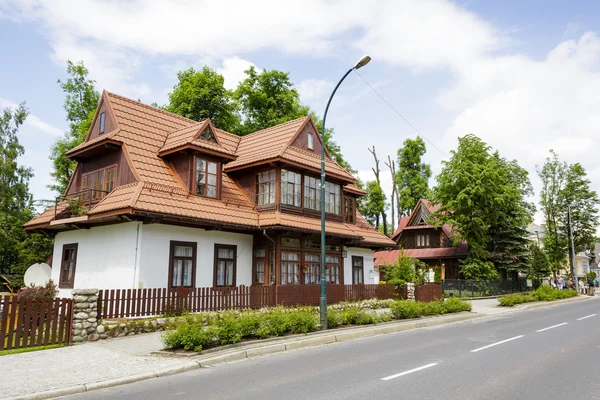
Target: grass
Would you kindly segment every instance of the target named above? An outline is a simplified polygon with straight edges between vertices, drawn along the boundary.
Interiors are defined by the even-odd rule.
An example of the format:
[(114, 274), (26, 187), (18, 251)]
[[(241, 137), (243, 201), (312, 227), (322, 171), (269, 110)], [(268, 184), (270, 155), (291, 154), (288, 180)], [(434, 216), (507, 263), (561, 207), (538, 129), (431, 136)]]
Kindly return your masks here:
[(62, 347), (66, 346), (63, 344), (57, 344), (55, 345), (50, 345), (34, 347), (30, 347), (22, 348), (7, 350), (0, 350), (0, 356), (10, 355), (15, 354), (31, 352), (36, 351), (45, 350)]
[(507, 295), (499, 299), (500, 306), (511, 307), (523, 303), (541, 301), (554, 301), (574, 297), (579, 294), (573, 290), (562, 290), (554, 289), (547, 285), (545, 285), (540, 287), (533, 292), (525, 294), (513, 294)]

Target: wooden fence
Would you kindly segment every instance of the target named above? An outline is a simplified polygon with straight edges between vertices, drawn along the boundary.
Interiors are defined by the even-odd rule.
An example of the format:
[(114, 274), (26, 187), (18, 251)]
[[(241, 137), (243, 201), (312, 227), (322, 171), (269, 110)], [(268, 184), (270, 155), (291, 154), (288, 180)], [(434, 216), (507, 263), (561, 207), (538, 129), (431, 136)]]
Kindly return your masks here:
[[(98, 297), (98, 319), (138, 317), (169, 314), (180, 314), (184, 312), (199, 312), (241, 309), (255, 309), (280, 305), (287, 306), (318, 306), (320, 302), (320, 285), (285, 285), (283, 286), (247, 286), (216, 288), (209, 287), (178, 290), (169, 290), (165, 288), (131, 289), (118, 289), (100, 290)], [(357, 301), (374, 298), (387, 299), (399, 297), (393, 285), (365, 284), (367, 285), (327, 285), (327, 295), (328, 303), (336, 303), (344, 301)]]
[(31, 298), (25, 299), (6, 295), (0, 297), (0, 350), (6, 350), (47, 345), (62, 344), (70, 344), (72, 340), (72, 323), (74, 308), (73, 299), (36, 300)]
[(442, 285), (435, 283), (426, 283), (422, 285), (415, 287), (415, 300), (422, 302), (429, 302), (437, 300), (441, 300), (443, 296), (442, 293)]

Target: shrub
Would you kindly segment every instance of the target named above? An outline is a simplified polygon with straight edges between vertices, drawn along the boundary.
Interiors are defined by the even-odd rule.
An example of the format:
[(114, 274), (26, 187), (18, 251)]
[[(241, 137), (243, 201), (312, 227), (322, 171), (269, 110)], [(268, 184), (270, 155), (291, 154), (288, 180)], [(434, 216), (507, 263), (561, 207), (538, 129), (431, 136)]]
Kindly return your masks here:
[(40, 286), (32, 285), (21, 288), (17, 293), (17, 298), (23, 298), (27, 299), (32, 298), (36, 300), (54, 300), (58, 292), (57, 287), (50, 279), (44, 286)]
[(442, 306), (444, 313), (453, 313), (465, 311), (471, 311), (472, 307), (471, 304), (461, 300), (458, 298), (451, 298), (442, 303)]
[(317, 314), (311, 313), (306, 311), (301, 312), (295, 312), (289, 314), (289, 329), (291, 333), (296, 334), (301, 334), (310, 332), (317, 331), (319, 323)]
[(415, 318), (421, 315), (421, 311), (419, 303), (408, 300), (400, 300), (395, 303), (391, 308), (392, 315), (396, 319), (404, 319)]
[(543, 301), (553, 301), (577, 296), (577, 292), (573, 290), (559, 290), (551, 288), (550, 286), (545, 285), (540, 287), (530, 294), (512, 294), (502, 297), (499, 301), (501, 306), (511, 307), (515, 305), (528, 302)]

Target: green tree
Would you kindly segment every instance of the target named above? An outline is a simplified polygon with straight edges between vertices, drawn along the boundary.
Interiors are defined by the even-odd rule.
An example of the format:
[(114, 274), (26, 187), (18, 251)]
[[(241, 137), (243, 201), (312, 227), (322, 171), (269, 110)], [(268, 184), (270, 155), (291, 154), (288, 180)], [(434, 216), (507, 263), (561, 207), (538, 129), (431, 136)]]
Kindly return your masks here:
[(385, 196), (381, 187), (376, 181), (368, 181), (366, 187), (366, 191), (367, 193), (362, 204), (362, 209), (358, 209), (364, 217), (374, 226), (379, 230), (380, 222), (380, 217), (385, 209)]
[(556, 271), (564, 264), (565, 256), (571, 257), (571, 246), (569, 238), (568, 215), (567, 211), (570, 204), (572, 215), (573, 240), (576, 253), (584, 251), (587, 245), (594, 241), (595, 233), (599, 222), (598, 209), (599, 199), (596, 192), (590, 188), (590, 183), (585, 170), (579, 163), (569, 165), (565, 162), (559, 160), (557, 153), (551, 150), (551, 155), (546, 160), (542, 168), (538, 168), (538, 173), (542, 182), (542, 190), (540, 194), (540, 204), (545, 217), (546, 233), (544, 240), (544, 246), (548, 253), (550, 261)]
[(530, 268), (529, 275), (535, 278), (540, 278), (547, 277), (552, 271), (551, 264), (547, 254), (542, 248), (535, 243), (531, 243), (529, 248), (530, 254)]
[(240, 120), (236, 104), (233, 99), (233, 92), (228, 90), (224, 86), (224, 77), (206, 65), (201, 71), (197, 71), (192, 68), (178, 72), (178, 81), (169, 95), (169, 103), (167, 111), (198, 121), (209, 117), (216, 127), (235, 134), (240, 128)]
[(53, 170), (50, 175), (55, 179), (55, 183), (48, 186), (59, 194), (64, 193), (77, 163), (66, 158), (65, 153), (83, 142), (91, 125), (101, 95), (94, 88), (95, 81), (88, 78), (89, 72), (82, 62), (76, 64), (71, 61), (67, 61), (67, 72), (68, 78), (65, 82), (58, 80), (59, 85), (66, 95), (63, 107), (67, 113), (67, 120), (69, 124), (69, 131), (56, 141), (52, 147), (50, 158), (53, 163)]
[(398, 206), (400, 215), (409, 215), (412, 211), (420, 198), (426, 198), (428, 194), (428, 182), (431, 175), (431, 169), (429, 164), (422, 162), (422, 158), (426, 152), (426, 147), (424, 142), (420, 136), (415, 139), (406, 139), (403, 144), (403, 147), (398, 150), (398, 170), (396, 176), (397, 186), (399, 193), (400, 203)]
[(23, 103), (15, 111), (5, 108), (0, 116), (0, 271), (7, 274), (14, 274), (13, 287), (18, 288), (22, 282), (22, 276), (26, 268), (33, 263), (43, 261), (48, 255), (52, 248), (52, 241), (39, 234), (28, 235), (23, 228), (23, 224), (32, 218), (33, 214), (31, 194), (29, 192), (29, 181), (33, 174), (31, 169), (18, 164), (18, 158), (24, 155), (24, 148), (19, 142), (17, 136), (18, 130), (29, 114)]
[[(508, 162), (497, 154), (491, 154), (491, 148), (474, 134), (459, 138), (459, 144), (449, 161), (443, 161), (443, 169), (436, 179), (438, 184), (433, 191), (433, 201), (441, 206), (431, 219), (437, 224), (450, 224), (455, 230), (455, 242), (466, 240), (468, 247), (468, 255), (460, 267), (466, 278), (483, 280), (496, 279), (500, 276), (494, 261), (498, 262), (497, 255), (512, 258), (511, 247), (521, 246), (515, 242), (521, 233), (525, 235), (525, 230), (532, 208), (524, 199), (529, 184), (527, 180), (521, 184), (514, 181), (527, 178), (526, 171), (520, 168), (516, 162)], [(506, 233), (501, 237), (502, 229), (507, 229)], [(520, 266), (521, 261), (515, 263)]]
[(298, 92), (289, 78), (289, 73), (273, 70), (264, 70), (259, 73), (252, 65), (245, 73), (247, 77), (238, 86), (234, 94), (242, 113), (244, 120), (241, 133), (246, 134), (302, 117), (309, 114), (309, 108), (301, 104)]
[(422, 271), (426, 268), (426, 264), (414, 258), (408, 257), (401, 249), (398, 259), (396, 263), (382, 268), (384, 275), (385, 282), (396, 286), (397, 290), (402, 290), (406, 282), (411, 282), (415, 283), (422, 275)]

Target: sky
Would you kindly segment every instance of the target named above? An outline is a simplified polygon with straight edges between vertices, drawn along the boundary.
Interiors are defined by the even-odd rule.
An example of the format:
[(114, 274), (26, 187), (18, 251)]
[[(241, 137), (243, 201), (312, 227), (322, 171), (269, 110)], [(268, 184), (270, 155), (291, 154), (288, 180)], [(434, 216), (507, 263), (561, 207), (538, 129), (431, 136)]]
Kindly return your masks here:
[[(68, 129), (63, 108), (64, 96), (56, 80), (65, 78), (66, 60), (83, 61), (100, 91), (104, 89), (147, 103), (166, 104), (179, 70), (208, 65), (223, 74), (227, 88), (235, 88), (249, 66), (288, 72), (304, 103), (322, 115), (328, 97), (336, 82), (364, 54), (369, 54), (373, 61), (358, 72), (378, 93), (352, 72), (337, 92), (326, 119), (345, 157), (364, 180), (372, 180), (373, 159), (367, 149), (375, 146), (381, 161), (384, 191), (391, 192), (391, 175), (382, 161), (395, 156), (405, 139), (417, 137), (417, 132), (395, 112), (399, 112), (423, 135), (427, 145), (425, 161), (431, 164), (434, 178), (457, 145), (457, 137), (475, 133), (507, 159), (515, 159), (529, 172), (535, 195), (531, 200), (538, 203), (540, 184), (536, 171), (553, 148), (565, 162), (583, 164), (596, 191), (600, 186), (600, 166), (596, 159), (600, 143), (600, 37), (596, 30), (600, 15), (600, 3), (589, 1), (476, 1), (415, 0), (411, 1), (305, 0), (301, 2), (269, 1), (200, 1), (0, 0), (0, 108), (13, 107), (25, 101), (31, 113), (18, 136), (26, 151), (20, 163), (33, 168), (35, 175), (29, 186), (36, 200), (52, 199), (57, 195), (49, 190), (51, 165), (49, 158), (51, 144)], [(539, 207), (535, 222), (543, 222)]]

